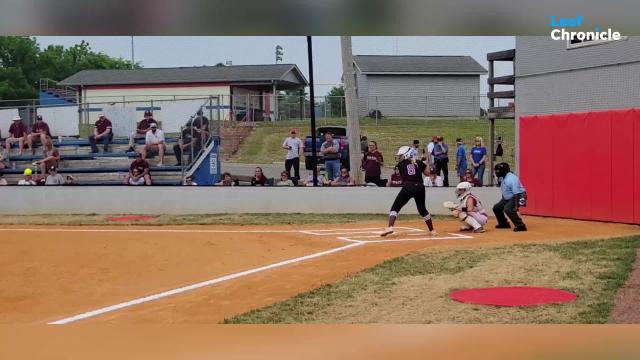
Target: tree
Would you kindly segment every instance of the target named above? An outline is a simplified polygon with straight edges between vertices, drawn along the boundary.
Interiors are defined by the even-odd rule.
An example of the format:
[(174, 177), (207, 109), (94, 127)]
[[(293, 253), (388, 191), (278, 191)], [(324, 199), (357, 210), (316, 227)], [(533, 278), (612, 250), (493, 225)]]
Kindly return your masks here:
[[(0, 100), (35, 99), (38, 95), (40, 79), (45, 78), (57, 81), (62, 80), (82, 70), (93, 69), (129, 69), (133, 66), (130, 61), (119, 58), (114, 58), (102, 53), (93, 51), (88, 42), (83, 41), (67, 49), (59, 45), (51, 45), (42, 51), (34, 38), (28, 37), (2, 36), (0, 40)], [(137, 62), (133, 67), (141, 68)]]
[(340, 86), (336, 86), (331, 89), (328, 95), (328, 102), (330, 107), (331, 117), (338, 117), (342, 116), (342, 117), (346, 116), (346, 106), (344, 97), (345, 93), (344, 87), (341, 84)]

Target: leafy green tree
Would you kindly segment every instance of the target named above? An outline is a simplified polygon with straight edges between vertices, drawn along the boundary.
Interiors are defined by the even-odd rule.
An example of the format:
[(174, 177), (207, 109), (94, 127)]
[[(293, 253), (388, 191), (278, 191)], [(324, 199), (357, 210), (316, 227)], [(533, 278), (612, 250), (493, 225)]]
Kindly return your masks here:
[(331, 117), (346, 117), (346, 106), (344, 97), (345, 93), (344, 88), (341, 84), (340, 86), (336, 86), (332, 88), (328, 94), (328, 102), (330, 107)]
[[(84, 41), (66, 49), (60, 45), (50, 45), (42, 51), (37, 43), (37, 39), (32, 37), (0, 36), (0, 100), (33, 99), (38, 96), (39, 80), (44, 78), (59, 81), (72, 75), (82, 70), (93, 69), (131, 69), (132, 65), (130, 61), (119, 58), (114, 58), (102, 53), (93, 51), (88, 42)], [(132, 67), (141, 68), (137, 62)]]

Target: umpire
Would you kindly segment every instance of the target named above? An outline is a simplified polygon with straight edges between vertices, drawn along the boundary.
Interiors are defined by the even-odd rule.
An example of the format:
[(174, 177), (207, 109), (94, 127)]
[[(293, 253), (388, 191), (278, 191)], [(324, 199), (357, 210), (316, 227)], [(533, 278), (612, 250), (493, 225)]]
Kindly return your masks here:
[(493, 206), (493, 211), (498, 222), (495, 228), (502, 229), (512, 228), (505, 216), (505, 213), (513, 223), (515, 232), (524, 231), (528, 230), (517, 212), (520, 206), (526, 206), (526, 192), (519, 179), (516, 175), (511, 172), (508, 164), (503, 162), (495, 165), (494, 170), (496, 175), (500, 182), (502, 197), (500, 201)]

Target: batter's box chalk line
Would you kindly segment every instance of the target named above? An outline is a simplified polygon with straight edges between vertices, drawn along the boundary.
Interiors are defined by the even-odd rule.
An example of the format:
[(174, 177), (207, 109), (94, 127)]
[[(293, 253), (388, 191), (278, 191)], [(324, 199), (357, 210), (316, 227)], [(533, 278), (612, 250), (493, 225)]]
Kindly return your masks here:
[[(359, 234), (369, 235), (370, 234), (379, 236), (386, 228), (382, 227), (376, 227), (374, 228), (365, 228), (343, 229), (310, 230), (302, 230), (299, 232), (306, 234), (320, 236), (330, 236), (353, 235), (361, 235)], [(396, 227), (395, 229), (396, 233), (424, 233), (424, 230), (420, 229), (413, 228), (407, 227)]]
[[(337, 237), (338, 240), (357, 243), (383, 243), (404, 242), (427, 241), (457, 240), (469, 240), (474, 238), (467, 235), (451, 233), (447, 233), (448, 236), (430, 236), (424, 231), (419, 234), (400, 234), (402, 236), (397, 238), (394, 237), (395, 234), (386, 238), (381, 238), (379, 235), (375, 236), (341, 237)], [(412, 236), (413, 237), (401, 237), (403, 236)]]

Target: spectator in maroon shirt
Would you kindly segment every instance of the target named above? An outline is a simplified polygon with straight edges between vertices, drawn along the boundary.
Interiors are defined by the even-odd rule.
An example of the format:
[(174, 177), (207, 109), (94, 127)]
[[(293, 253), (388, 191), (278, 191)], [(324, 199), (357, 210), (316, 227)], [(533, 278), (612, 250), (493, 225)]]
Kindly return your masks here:
[(394, 168), (394, 172), (389, 180), (387, 184), (387, 187), (402, 187), (403, 185), (403, 181), (398, 167), (397, 166)]
[(13, 122), (9, 129), (9, 135), (5, 142), (8, 155), (10, 153), (11, 147), (16, 141), (19, 145), (19, 155), (23, 155), (24, 142), (28, 132), (27, 128), (23, 122), (21, 116), (15, 116), (12, 120)]
[(109, 152), (109, 145), (113, 137), (112, 127), (112, 123), (102, 114), (100, 114), (98, 119), (95, 124), (94, 133), (89, 137), (89, 141), (91, 146), (91, 153), (98, 153), (99, 151), (95, 143), (100, 140), (104, 146), (104, 152)]
[(52, 167), (58, 168), (60, 157), (59, 151), (52, 146), (54, 145), (50, 142), (45, 143), (44, 158), (38, 162), (40, 165), (42, 175), (45, 176), (47, 175), (47, 171)]
[(144, 139), (148, 130), (149, 130), (152, 123), (157, 123), (152, 114), (150, 110), (145, 110), (144, 117), (139, 123), (136, 130), (130, 134), (129, 139), (129, 147), (127, 152), (135, 152), (135, 141), (138, 139)]
[(49, 127), (47, 123), (43, 121), (42, 115), (38, 115), (35, 122), (32, 127), (31, 133), (27, 137), (27, 145), (32, 154), (35, 154), (35, 150), (33, 147), (33, 142), (40, 142), (43, 146), (47, 144), (50, 140), (51, 135)]
[(255, 174), (253, 178), (251, 180), (251, 186), (264, 186), (268, 185), (267, 182), (267, 178), (264, 176), (263, 171), (261, 167), (256, 167), (255, 170)]
[(129, 173), (125, 176), (124, 181), (125, 184), (131, 184), (130, 179), (133, 180), (133, 183), (137, 183), (139, 179), (143, 178), (145, 185), (152, 185), (152, 181), (150, 175), (150, 167), (148, 162), (142, 158), (142, 154), (138, 153), (135, 160), (131, 164), (129, 169)]
[(374, 141), (369, 141), (368, 146), (368, 151), (364, 154), (361, 167), (365, 174), (365, 183), (373, 183), (380, 186), (381, 181), (380, 177), (381, 173), (381, 169), (383, 165), (383, 155), (378, 151), (377, 147), (377, 143)]
[(477, 187), (482, 186), (482, 185), (478, 179), (474, 177), (473, 172), (471, 169), (466, 169), (464, 172), (464, 181), (471, 183), (474, 187)]

